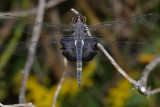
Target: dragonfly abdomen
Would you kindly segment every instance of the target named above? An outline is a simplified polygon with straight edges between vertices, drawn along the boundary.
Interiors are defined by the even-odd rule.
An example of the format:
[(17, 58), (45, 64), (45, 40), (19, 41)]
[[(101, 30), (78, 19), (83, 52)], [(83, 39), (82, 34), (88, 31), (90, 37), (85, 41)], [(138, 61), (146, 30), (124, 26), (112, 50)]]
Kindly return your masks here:
[(82, 61), (78, 60), (80, 61), (77, 61), (77, 79), (79, 87), (80, 88), (81, 88), (81, 84), (82, 72)]
[(77, 79), (79, 87), (80, 88), (81, 88), (81, 84), (82, 70), (82, 53), (84, 42), (84, 41), (80, 39), (81, 40), (76, 40), (75, 43), (76, 49), (77, 63), (77, 78), (79, 79)]

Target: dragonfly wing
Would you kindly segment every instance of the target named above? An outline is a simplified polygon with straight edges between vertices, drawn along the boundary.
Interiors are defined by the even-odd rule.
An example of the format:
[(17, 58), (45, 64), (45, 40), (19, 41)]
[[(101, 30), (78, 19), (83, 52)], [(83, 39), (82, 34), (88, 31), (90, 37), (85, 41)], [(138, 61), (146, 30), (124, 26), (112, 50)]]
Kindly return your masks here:
[(72, 35), (74, 31), (72, 26), (70, 26), (62, 24), (51, 23), (45, 22), (32, 21), (24, 18), (14, 16), (8, 15), (3, 15), (5, 16), (1, 16), (0, 19), (0, 27), (5, 26), (3, 25), (8, 24), (14, 29), (18, 28), (17, 27), (17, 25), (25, 25), (25, 27), (24, 32), (30, 35), (32, 34), (34, 26), (36, 26), (36, 29), (39, 29), (41, 25), (42, 27), (42, 31), (46, 34), (44, 35), (50, 36), (59, 35), (63, 36), (68, 35)]
[[(136, 57), (138, 54), (145, 53), (152, 54), (156, 52), (156, 48), (153, 44), (149, 43), (135, 42), (128, 42), (120, 41), (114, 42), (116, 41), (111, 41), (107, 40), (99, 39), (99, 43), (102, 44), (105, 49), (114, 59), (119, 59), (117, 60), (122, 59), (131, 58), (131, 59)], [(105, 60), (108, 59), (100, 49), (99, 49), (97, 53), (97, 56), (96, 57), (101, 60)]]
[(148, 14), (140, 15), (126, 19), (127, 20), (113, 21), (107, 22), (103, 22), (88, 26), (89, 31), (90, 31), (93, 36), (100, 36), (101, 33), (106, 33), (108, 34), (113, 33), (117, 33), (124, 32), (128, 30), (132, 30), (130, 29), (133, 28), (133, 30), (137, 30), (137, 29), (141, 28), (141, 27), (146, 25), (146, 26), (150, 23), (158, 20), (159, 18), (160, 20), (160, 15), (151, 13)]
[(45, 61), (45, 59), (49, 60), (46, 58), (50, 56), (49, 55), (50, 52), (54, 54), (55, 52), (54, 52), (50, 51), (54, 49), (54, 51), (57, 51), (55, 50), (59, 42), (60, 41), (55, 41), (49, 42), (51, 41), (45, 42), (29, 41), (30, 42), (26, 42), (10, 43), (5, 45), (0, 49), (3, 51), (7, 48), (13, 49), (14, 47), (15, 49), (13, 52), (14, 55), (22, 56), (26, 56), (28, 55), (28, 51), (31, 49), (35, 49), (36, 50), (35, 57), (42, 59), (44, 59)]

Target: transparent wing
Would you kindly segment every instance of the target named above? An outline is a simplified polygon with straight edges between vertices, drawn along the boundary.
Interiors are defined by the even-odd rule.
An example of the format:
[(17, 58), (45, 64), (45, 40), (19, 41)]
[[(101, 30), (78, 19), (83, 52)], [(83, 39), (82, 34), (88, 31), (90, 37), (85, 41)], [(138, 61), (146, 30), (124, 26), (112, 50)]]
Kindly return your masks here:
[(55, 41), (49, 42), (51, 41), (45, 42), (29, 41), (30, 42), (25, 42), (11, 43), (4, 45), (1, 49), (2, 51), (6, 49), (7, 48), (11, 48), (11, 49), (15, 47), (17, 48), (13, 51), (14, 56), (15, 55), (22, 56), (27, 56), (28, 54), (29, 49), (34, 49), (35, 46), (36, 54), (35, 52), (35, 57), (42, 59), (46, 60), (45, 59), (49, 60), (46, 58), (49, 57), (47, 53), (49, 53), (48, 49), (49, 50), (53, 50), (56, 51), (57, 45), (61, 42), (57, 41)]
[(88, 27), (90, 31), (93, 36), (100, 36), (101, 33), (109, 34), (112, 33), (121, 33), (127, 31), (132, 29), (130, 28), (134, 28), (131, 30), (136, 30), (143, 26), (146, 26), (147, 27), (149, 23), (156, 21), (159, 19), (160, 19), (160, 15), (151, 13), (148, 14), (140, 15), (126, 19), (126, 20), (117, 21), (103, 22), (88, 26)]
[(30, 35), (31, 35), (33, 31), (33, 27), (36, 26), (37, 29), (41, 28), (39, 27), (42, 26), (42, 30), (45, 34), (45, 35), (49, 36), (60, 35), (62, 36), (63, 34), (63, 36), (68, 35), (72, 35), (74, 31), (73, 32), (73, 27), (71, 26), (60, 24), (43, 22), (32, 21), (24, 18), (12, 16), (10, 15), (3, 15), (5, 16), (1, 16), (0, 19), (0, 27), (1, 27), (6, 24), (8, 24), (14, 29), (16, 29), (16, 26), (20, 24), (25, 25), (25, 27), (24, 32)]
[[(135, 58), (138, 54), (142, 53), (146, 53), (151, 54), (155, 53), (157, 49), (156, 48), (153, 44), (149, 43), (135, 42), (130, 42), (120, 41), (114, 42), (116, 41), (111, 41), (107, 40), (99, 39), (99, 43), (103, 45), (103, 46), (107, 51), (114, 59), (118, 59), (119, 61), (119, 59), (130, 58)], [(108, 59), (100, 49), (99, 49), (97, 53), (97, 54), (96, 58), (102, 60), (108, 60)]]

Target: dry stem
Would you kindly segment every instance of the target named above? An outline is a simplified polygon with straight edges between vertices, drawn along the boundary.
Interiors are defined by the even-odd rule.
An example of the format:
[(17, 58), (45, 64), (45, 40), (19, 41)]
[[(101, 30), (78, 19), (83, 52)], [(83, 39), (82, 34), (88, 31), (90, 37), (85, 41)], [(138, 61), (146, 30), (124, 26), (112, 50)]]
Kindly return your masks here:
[[(21, 16), (21, 17), (33, 14), (36, 14), (38, 10), (38, 7), (36, 7), (25, 11), (15, 12), (3, 12), (5, 13), (1, 12), (0, 11), (0, 16), (7, 15)], [(61, 3), (62, 2), (67, 1), (65, 0), (50, 0), (46, 3), (45, 8), (46, 9), (47, 9), (55, 6)]]
[(33, 103), (23, 104), (18, 104), (8, 105), (4, 105), (1, 103), (0, 102), (0, 107), (35, 107), (35, 106), (31, 104)]
[[(30, 48), (29, 51), (29, 55), (27, 59), (27, 61), (25, 67), (23, 71), (22, 81), (20, 90), (19, 99), (19, 103), (23, 103), (27, 102), (25, 100), (25, 94), (26, 82), (28, 78), (29, 72), (31, 68), (33, 62), (34, 56), (36, 49), (35, 51), (36, 46), (32, 46), (35, 48)], [(45, 4), (45, 0), (39, 0), (39, 4), (36, 18), (36, 21), (42, 21), (43, 19)], [(41, 28), (41, 26), (39, 26), (40, 29), (36, 29), (38, 25), (35, 25), (33, 29), (32, 39), (30, 40), (34, 41), (38, 41), (40, 34)]]
[[(52, 107), (55, 107), (56, 106), (56, 102), (61, 88), (62, 86), (63, 80), (64, 82), (65, 74), (67, 72), (65, 71), (64, 71), (61, 78), (56, 90), (56, 93), (55, 91), (53, 102)], [(67, 61), (64, 57), (64, 63), (65, 69), (66, 71), (67, 66)]]
[(102, 45), (98, 43), (99, 50), (100, 48), (106, 56), (117, 70), (131, 83), (132, 83), (137, 90), (142, 94), (146, 96), (149, 96), (157, 93), (160, 92), (160, 88), (159, 88), (152, 90), (148, 89), (146, 84), (148, 77), (148, 76), (151, 71), (160, 61), (160, 55), (154, 60), (146, 66), (143, 72), (141, 79), (138, 81), (136, 81), (133, 79), (128, 75), (127, 74), (114, 60), (103, 47)]

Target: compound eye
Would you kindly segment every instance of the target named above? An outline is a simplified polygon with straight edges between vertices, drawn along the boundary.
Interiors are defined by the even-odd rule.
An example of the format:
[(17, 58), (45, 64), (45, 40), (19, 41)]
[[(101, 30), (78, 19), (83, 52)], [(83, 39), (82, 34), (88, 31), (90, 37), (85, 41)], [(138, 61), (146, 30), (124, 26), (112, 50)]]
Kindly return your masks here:
[(81, 18), (80, 18), (83, 23), (86, 23), (86, 17), (85, 16), (81, 16)]
[(78, 18), (77, 16), (76, 16), (72, 18), (72, 22), (75, 23), (77, 22)]

